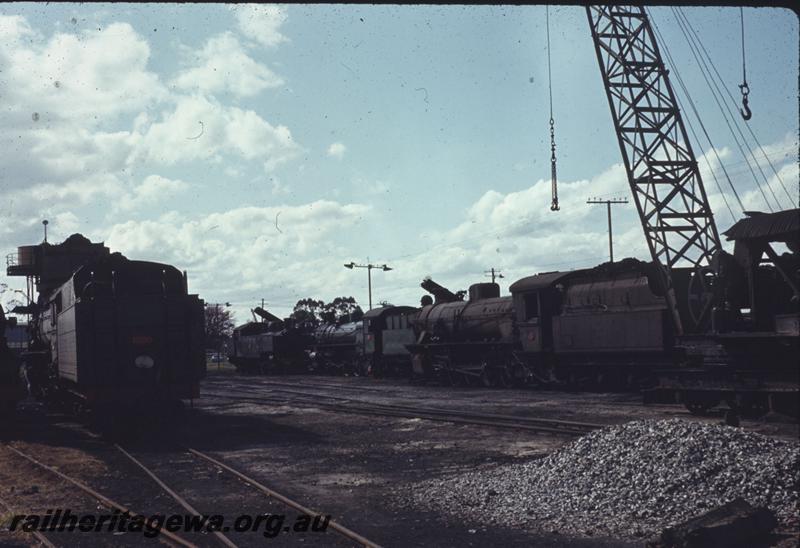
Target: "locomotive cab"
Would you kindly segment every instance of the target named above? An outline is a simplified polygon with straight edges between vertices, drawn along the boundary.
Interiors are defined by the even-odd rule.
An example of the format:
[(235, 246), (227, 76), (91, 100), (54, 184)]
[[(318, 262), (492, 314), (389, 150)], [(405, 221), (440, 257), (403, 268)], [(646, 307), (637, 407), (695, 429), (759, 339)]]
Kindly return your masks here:
[(553, 315), (558, 313), (564, 285), (557, 283), (565, 278), (568, 273), (560, 272), (550, 272), (524, 278), (511, 285), (510, 290), (513, 295), (520, 341), (524, 353), (552, 352), (553, 348)]

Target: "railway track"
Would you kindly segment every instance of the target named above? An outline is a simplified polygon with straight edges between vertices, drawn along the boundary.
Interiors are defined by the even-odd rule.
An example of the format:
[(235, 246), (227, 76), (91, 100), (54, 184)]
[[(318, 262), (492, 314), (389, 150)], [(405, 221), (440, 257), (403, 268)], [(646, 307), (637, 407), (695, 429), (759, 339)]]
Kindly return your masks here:
[[(280, 387), (324, 390), (353, 391), (392, 396), (403, 393), (403, 389), (407, 388), (413, 390), (419, 394), (419, 389), (434, 388), (408, 384), (399, 386), (386, 384), (372, 387), (366, 386), (354, 386), (349, 383), (321, 382), (315, 380), (310, 383), (306, 381), (307, 377), (300, 377), (297, 382), (282, 382), (273, 380), (269, 377), (246, 377), (249, 385), (256, 385), (268, 388), (276, 386)], [(662, 404), (645, 404), (641, 401), (614, 401), (592, 400), (593, 392), (586, 392), (579, 396), (575, 397), (573, 392), (567, 392), (573, 396), (567, 398), (563, 397), (564, 393), (556, 391), (562, 401), (583, 405), (590, 403), (601, 402), (605, 404), (623, 407), (630, 407), (672, 410), (676, 409), (676, 405)], [(543, 394), (551, 393), (551, 391), (541, 390), (533, 391), (526, 388), (511, 388), (500, 391), (495, 389), (479, 387), (471, 387), (463, 390), (475, 391), (484, 390), (491, 394), (512, 394), (516, 393), (528, 395), (532, 393)], [(217, 388), (224, 388), (223, 384), (209, 378), (204, 382), (205, 386), (213, 385), (222, 385)], [(620, 393), (620, 397), (624, 397), (628, 393)], [(680, 413), (684, 414), (680, 407)]]
[[(133, 520), (140, 520), (148, 526), (154, 526), (152, 520), (143, 514), (131, 510), (124, 505), (118, 502), (106, 495), (101, 493), (87, 484), (44, 463), (35, 457), (9, 444), (5, 446), (14, 453), (35, 466), (52, 474), (76, 487), (87, 495), (93, 498), (109, 509), (116, 510), (122, 514), (130, 516)], [(174, 533), (164, 530), (160, 531), (159, 539), (168, 544), (175, 546), (181, 546), (187, 548), (197, 548), (195, 544)]]
[[(306, 516), (322, 516), (323, 514), (265, 485), (258, 480), (206, 453), (190, 447), (182, 447), (180, 451), (193, 456), (197, 460), (213, 466), (230, 474), (262, 494)], [(63, 472), (31, 455), (9, 444), (7, 448), (30, 463), (71, 484), (110, 509), (130, 515), (132, 519), (141, 519), (149, 526), (155, 526), (150, 519), (144, 514), (137, 513), (80, 480)], [(148, 476), (162, 491), (166, 493), (191, 516), (202, 517), (201, 513), (172, 487), (149, 466), (119, 444), (112, 444), (118, 453)], [(337, 521), (331, 519), (327, 526), (349, 542), (368, 548), (380, 548), (379, 544), (348, 528)], [(196, 548), (197, 544), (159, 526), (159, 540), (173, 546)], [(212, 533), (219, 544), (228, 548), (239, 548), (222, 530), (207, 529)], [(36, 538), (44, 545), (55, 546), (42, 533), (35, 531)], [(0, 506), (12, 513), (10, 506), (0, 499)], [(227, 532), (229, 528), (225, 527), (223, 531)]]
[[(228, 393), (204, 393), (203, 397), (230, 399), (263, 405), (282, 404), (298, 404), (343, 413), (416, 419), (502, 428), (525, 431), (541, 432), (564, 435), (579, 436), (606, 426), (601, 424), (584, 422), (560, 420), (455, 410), (450, 410), (403, 405), (378, 404), (350, 398), (313, 393), (279, 389), (269, 389), (270, 395), (254, 394), (248, 390), (226, 389)], [(230, 392), (237, 392), (246, 395), (242, 396), (231, 395)], [(321, 397), (334, 401), (320, 401)]]

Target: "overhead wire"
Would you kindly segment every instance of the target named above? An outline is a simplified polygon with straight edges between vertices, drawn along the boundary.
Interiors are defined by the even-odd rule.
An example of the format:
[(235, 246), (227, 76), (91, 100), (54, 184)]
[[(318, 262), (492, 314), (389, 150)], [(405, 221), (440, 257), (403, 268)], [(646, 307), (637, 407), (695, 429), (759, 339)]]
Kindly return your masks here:
[[(726, 102), (720, 101), (722, 94), (713, 78), (709, 79), (710, 71), (705, 61), (700, 55), (692, 38), (686, 29), (680, 15), (675, 8), (671, 8), (678, 23), (679, 28), (686, 39), (690, 50), (711, 93), (713, 98), (719, 109), (742, 157), (746, 159), (750, 170), (757, 187), (770, 211), (775, 211), (770, 201), (749, 161), (748, 157), (734, 130), (728, 117), (729, 113), (738, 131), (743, 135), (737, 124), (736, 116), (732, 115)], [(774, 193), (767, 183), (768, 188), (772, 192), (774, 198)]]
[[(712, 60), (708, 51), (700, 39), (698, 34), (684, 14), (683, 14), (689, 29), (696, 38), (703, 52), (708, 59), (713, 70), (718, 80), (722, 83), (722, 87), (725, 91), (733, 104), (736, 104), (736, 101), (728, 86), (724, 85), (724, 81)], [(795, 200), (789, 192), (774, 165), (769, 159), (767, 154), (752, 128), (748, 124), (744, 124), (750, 135), (756, 143), (761, 153), (773, 172), (791, 203)], [(754, 159), (756, 155), (751, 153)]]

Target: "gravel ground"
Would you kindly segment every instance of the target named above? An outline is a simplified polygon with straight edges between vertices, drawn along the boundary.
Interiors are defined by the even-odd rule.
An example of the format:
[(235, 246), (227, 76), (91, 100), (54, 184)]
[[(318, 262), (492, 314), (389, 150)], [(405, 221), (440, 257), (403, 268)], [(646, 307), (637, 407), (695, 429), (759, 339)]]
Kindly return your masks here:
[(577, 536), (607, 536), (628, 539), (654, 536), (665, 527), (679, 523), (741, 496), (755, 506), (766, 506), (776, 512), (781, 530), (798, 530), (798, 500), (800, 444), (726, 426), (669, 419), (665, 420), (639, 420), (593, 432), (565, 446), (545, 458), (500, 467), (494, 470), (429, 480), (395, 492), (395, 497), (406, 504), (425, 507), (467, 518), (481, 517), (495, 524)]

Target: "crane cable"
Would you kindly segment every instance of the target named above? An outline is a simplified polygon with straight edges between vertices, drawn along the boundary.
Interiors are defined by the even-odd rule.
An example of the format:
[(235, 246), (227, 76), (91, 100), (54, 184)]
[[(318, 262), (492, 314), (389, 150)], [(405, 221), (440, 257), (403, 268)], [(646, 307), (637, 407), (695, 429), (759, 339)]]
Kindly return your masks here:
[(745, 40), (744, 34), (743, 9), (740, 5), (741, 40), (742, 52), (743, 83), (738, 86), (742, 94), (742, 107), (740, 110), (742, 117), (746, 122), (751, 119), (752, 114), (748, 104), (749, 87), (747, 83), (746, 76)]
[(549, 120), (551, 148), (551, 178), (552, 200), (550, 208), (552, 212), (560, 210), (558, 199), (557, 186), (557, 174), (555, 149), (556, 149), (554, 134), (554, 123), (553, 110), (552, 87), (551, 61), (550, 44), (549, 21), (549, 4), (546, 8), (546, 24), (547, 46), (548, 68), (549, 101), (550, 111), (550, 118)]
[[(711, 93), (733, 138), (740, 153), (746, 162), (757, 188), (761, 194), (770, 212), (774, 210), (744, 149), (747, 144), (744, 134), (739, 127), (734, 114), (730, 110), (723, 96), (719, 86), (714, 79), (709, 67), (702, 55), (700, 48), (694, 41), (700, 41), (699, 36), (693, 35), (687, 29), (691, 28), (688, 20), (682, 12), (674, 7), (671, 7), (680, 29), (686, 40), (690, 50)], [(767, 187), (780, 208), (779, 202), (759, 163), (755, 161), (756, 167), (761, 173)], [(742, 138), (742, 143), (738, 139), (734, 126)], [(713, 66), (713, 61), (709, 60)]]
[[(710, 136), (691, 96), (681, 76), (677, 65), (673, 59), (667, 43), (664, 39), (652, 14), (648, 13), (656, 34), (668, 59), (679, 84), (692, 110), (700, 125), (702, 131), (705, 136), (718, 163), (724, 174), (741, 210), (745, 210), (743, 203), (723, 162), (719, 155), (717, 148), (714, 144)], [(708, 164), (709, 170), (714, 178), (718, 189), (727, 206), (727, 200), (714, 171), (705, 153), (703, 156)], [(733, 213), (732, 209), (728, 206), (731, 217), (735, 220), (736, 218)], [(691, 130), (692, 126), (687, 115), (686, 120)]]
[[(722, 87), (730, 99), (732, 104), (736, 102), (728, 87), (724, 84), (724, 80), (713, 62), (709, 53), (702, 42), (697, 32), (688, 20), (688, 18), (681, 12), (690, 31), (697, 41), (715, 74)], [(755, 142), (764, 158), (765, 162), (769, 165), (772, 171), (790, 202), (793, 203), (794, 199), (788, 191), (782, 178), (767, 154), (758, 138), (749, 124), (744, 125), (751, 137)], [(750, 151), (753, 158), (759, 165), (759, 161), (755, 159), (755, 155)]]

